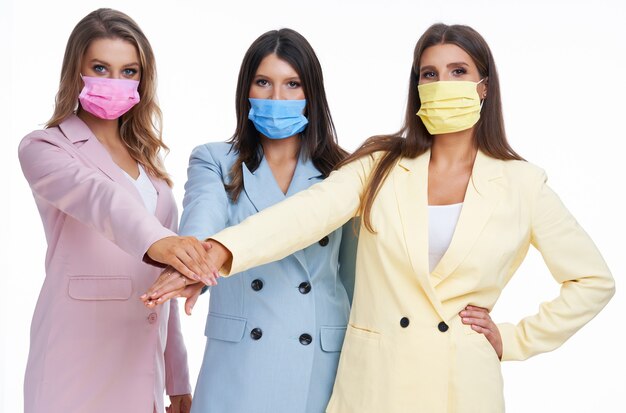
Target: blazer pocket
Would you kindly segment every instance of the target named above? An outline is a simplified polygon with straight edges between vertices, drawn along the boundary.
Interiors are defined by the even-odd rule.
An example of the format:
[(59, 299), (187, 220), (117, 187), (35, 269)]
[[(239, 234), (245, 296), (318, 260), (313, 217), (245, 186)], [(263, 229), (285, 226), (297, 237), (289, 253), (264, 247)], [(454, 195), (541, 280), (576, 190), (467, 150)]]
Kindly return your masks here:
[(68, 295), (75, 300), (95, 301), (118, 300), (127, 300), (131, 297), (132, 291), (132, 281), (131, 277), (125, 276), (74, 276), (69, 278), (68, 289)]
[(346, 331), (346, 327), (322, 326), (320, 331), (321, 347), (323, 351), (328, 352), (337, 352), (341, 351)]
[(242, 339), (244, 334), (247, 321), (243, 318), (231, 316), (209, 313), (207, 320), (205, 331), (205, 336), (209, 338), (214, 339), (231, 342), (240, 342)]
[(380, 339), (380, 333), (366, 328), (360, 327), (350, 324), (349, 323), (347, 331), (348, 334), (354, 337), (364, 338), (370, 340), (378, 342)]

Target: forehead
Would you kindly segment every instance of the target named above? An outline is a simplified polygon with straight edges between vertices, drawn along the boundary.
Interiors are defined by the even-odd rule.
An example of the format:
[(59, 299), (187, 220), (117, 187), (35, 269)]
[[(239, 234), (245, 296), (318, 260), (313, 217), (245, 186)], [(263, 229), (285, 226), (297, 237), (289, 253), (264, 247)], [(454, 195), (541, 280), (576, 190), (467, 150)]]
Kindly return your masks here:
[(420, 68), (425, 66), (444, 67), (451, 63), (458, 63), (463, 62), (475, 68), (475, 64), (470, 55), (461, 48), (453, 44), (438, 44), (427, 48), (422, 53), (419, 64)]
[(100, 38), (92, 41), (89, 45), (85, 53), (85, 61), (90, 61), (95, 59), (104, 61), (110, 64), (117, 64), (124, 65), (132, 63), (139, 63), (139, 56), (135, 45), (128, 41), (117, 38)]
[(296, 70), (286, 61), (277, 56), (275, 53), (272, 53), (263, 58), (256, 71), (256, 75), (261, 75), (269, 77), (274, 77), (291, 78), (299, 76)]

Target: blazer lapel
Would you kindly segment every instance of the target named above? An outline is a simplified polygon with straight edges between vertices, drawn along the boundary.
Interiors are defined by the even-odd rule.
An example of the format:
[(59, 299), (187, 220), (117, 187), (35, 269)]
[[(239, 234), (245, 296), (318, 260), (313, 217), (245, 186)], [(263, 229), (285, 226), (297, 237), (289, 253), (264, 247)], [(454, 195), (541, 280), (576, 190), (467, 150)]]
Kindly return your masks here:
[(442, 320), (447, 320), (441, 304), (429, 279), (428, 252), (428, 170), (430, 155), (430, 150), (414, 159), (402, 158), (394, 170), (393, 177), (395, 192), (408, 256), (415, 275), (423, 290)]
[[(245, 163), (242, 166), (244, 182), (244, 190), (252, 204), (258, 212), (277, 203), (298, 192), (307, 188), (313, 184), (322, 180), (322, 175), (315, 167), (310, 159), (305, 160), (301, 153), (294, 174), (286, 195), (280, 189), (267, 162), (265, 157), (263, 157), (256, 171), (250, 172)], [(293, 254), (298, 261), (308, 273), (306, 259), (303, 251), (299, 250)]]
[[(141, 197), (137, 190), (125, 175), (121, 169), (113, 160), (108, 152), (91, 131), (87, 125), (75, 115), (71, 115), (60, 124), (59, 127), (67, 139), (71, 141), (78, 152), (86, 158), (96, 167), (111, 179), (125, 188), (141, 202)], [(81, 142), (85, 142), (81, 145), (77, 145)]]
[(497, 181), (502, 175), (502, 160), (492, 159), (478, 150), (471, 177), (467, 188), (461, 213), (449, 248), (431, 274), (431, 282), (434, 287), (455, 271), (471, 250), (492, 214), (501, 197), (501, 188)]

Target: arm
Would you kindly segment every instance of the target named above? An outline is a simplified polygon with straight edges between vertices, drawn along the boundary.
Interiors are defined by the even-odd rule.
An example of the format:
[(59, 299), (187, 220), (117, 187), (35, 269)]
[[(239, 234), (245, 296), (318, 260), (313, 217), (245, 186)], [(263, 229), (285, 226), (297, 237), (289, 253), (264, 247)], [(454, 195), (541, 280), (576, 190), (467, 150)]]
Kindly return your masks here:
[(339, 254), (339, 277), (345, 288), (351, 304), (354, 292), (355, 276), (356, 259), (358, 240), (358, 233), (360, 225), (360, 218), (355, 218), (345, 223), (342, 229), (342, 237)]
[(170, 308), (167, 332), (167, 341), (164, 355), (165, 361), (165, 371), (166, 391), (169, 396), (185, 395), (191, 393), (187, 359), (187, 354), (181, 331), (178, 309), (178, 302), (174, 299), (169, 302)]
[(66, 150), (47, 138), (45, 132), (30, 135), (21, 142), (18, 153), (23, 172), (35, 196), (100, 233), (131, 255), (141, 259), (152, 244), (158, 240), (176, 234), (162, 226), (155, 216), (147, 213), (138, 200), (126, 191), (120, 190), (120, 186), (93, 168), (87, 167), (77, 160)]
[[(353, 162), (332, 173), (324, 181), (248, 218), (238, 225), (225, 229), (210, 238), (218, 242), (209, 252), (212, 261), (220, 270), (222, 276), (228, 276), (256, 266), (281, 259), (311, 244), (344, 224), (357, 213), (364, 188), (373, 163), (372, 157), (368, 156)], [(220, 245), (230, 252), (225, 255)]]
[(195, 274), (210, 274), (201, 242), (192, 239), (177, 237), (175, 233), (163, 226), (154, 215), (148, 213), (140, 201), (100, 172), (76, 160), (68, 150), (48, 136), (43, 130), (27, 136), (20, 144), (18, 153), (23, 172), (36, 198), (42, 200), (101, 234), (131, 255), (143, 260), (146, 254), (156, 261), (171, 265), (181, 272), (191, 277)]
[(195, 148), (191, 153), (187, 173), (187, 181), (185, 185), (185, 193), (183, 201), (183, 211), (179, 231), (180, 235), (188, 235), (203, 239), (225, 228), (228, 222), (228, 196), (224, 186), (225, 180), (219, 164), (208, 145), (202, 145)]
[(537, 314), (526, 318), (516, 325), (506, 323), (498, 325), (502, 338), (503, 348), (502, 360), (522, 360), (539, 353), (550, 351), (558, 347), (596, 315), (608, 302), (615, 292), (614, 281), (608, 268), (600, 253), (590, 238), (560, 201), (559, 197), (545, 184), (546, 178), (542, 173), (539, 188), (536, 193), (532, 215), (531, 242), (541, 253), (552, 275), (561, 285), (560, 295), (552, 301), (542, 304)]

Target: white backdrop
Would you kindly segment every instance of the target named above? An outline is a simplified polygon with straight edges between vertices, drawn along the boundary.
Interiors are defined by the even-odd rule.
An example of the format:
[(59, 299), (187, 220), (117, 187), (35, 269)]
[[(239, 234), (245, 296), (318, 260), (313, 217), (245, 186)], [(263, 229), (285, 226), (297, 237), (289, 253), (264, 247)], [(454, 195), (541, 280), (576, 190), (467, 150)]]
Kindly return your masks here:
[[(176, 183), (174, 193), (181, 206), (188, 154), (196, 144), (227, 139), (235, 127), (234, 100), (236, 77), (245, 50), (258, 35), (273, 28), (290, 27), (302, 33), (314, 47), (323, 65), (329, 101), (342, 146), (352, 150), (369, 135), (397, 131), (403, 116), (413, 47), (420, 34), (433, 22), (470, 24), (486, 38), (495, 56), (501, 77), (506, 126), (511, 144), (522, 156), (546, 169), (550, 183), (599, 246), (617, 280), (618, 293), (606, 310), (557, 351), (522, 362), (503, 363), (507, 412), (624, 412), (626, 349), (623, 330), (626, 313), (624, 277), (624, 163), (625, 73), (626, 5), (622, 0), (568, 1), (389, 1), (234, 1), (229, 4), (207, 1), (57, 1), (0, 0), (0, 117), (4, 150), (0, 151), (0, 170), (9, 189), (0, 202), (0, 259), (6, 272), (0, 276), (0, 332), (0, 411), (10, 413), (22, 411), (22, 382), (28, 349), (30, 320), (44, 276), (45, 239), (37, 210), (15, 155), (21, 137), (39, 127), (51, 116), (66, 41), (74, 25), (91, 10), (105, 6), (125, 11), (139, 23), (155, 49), (159, 74), (159, 96), (165, 119), (165, 140), (172, 150), (165, 162)], [(516, 321), (535, 312), (540, 302), (558, 295), (558, 287), (534, 249), (505, 291), (492, 314), (496, 321)], [(192, 317), (182, 316), (192, 379), (194, 385), (204, 346), (203, 328), (208, 298), (201, 299)]]

